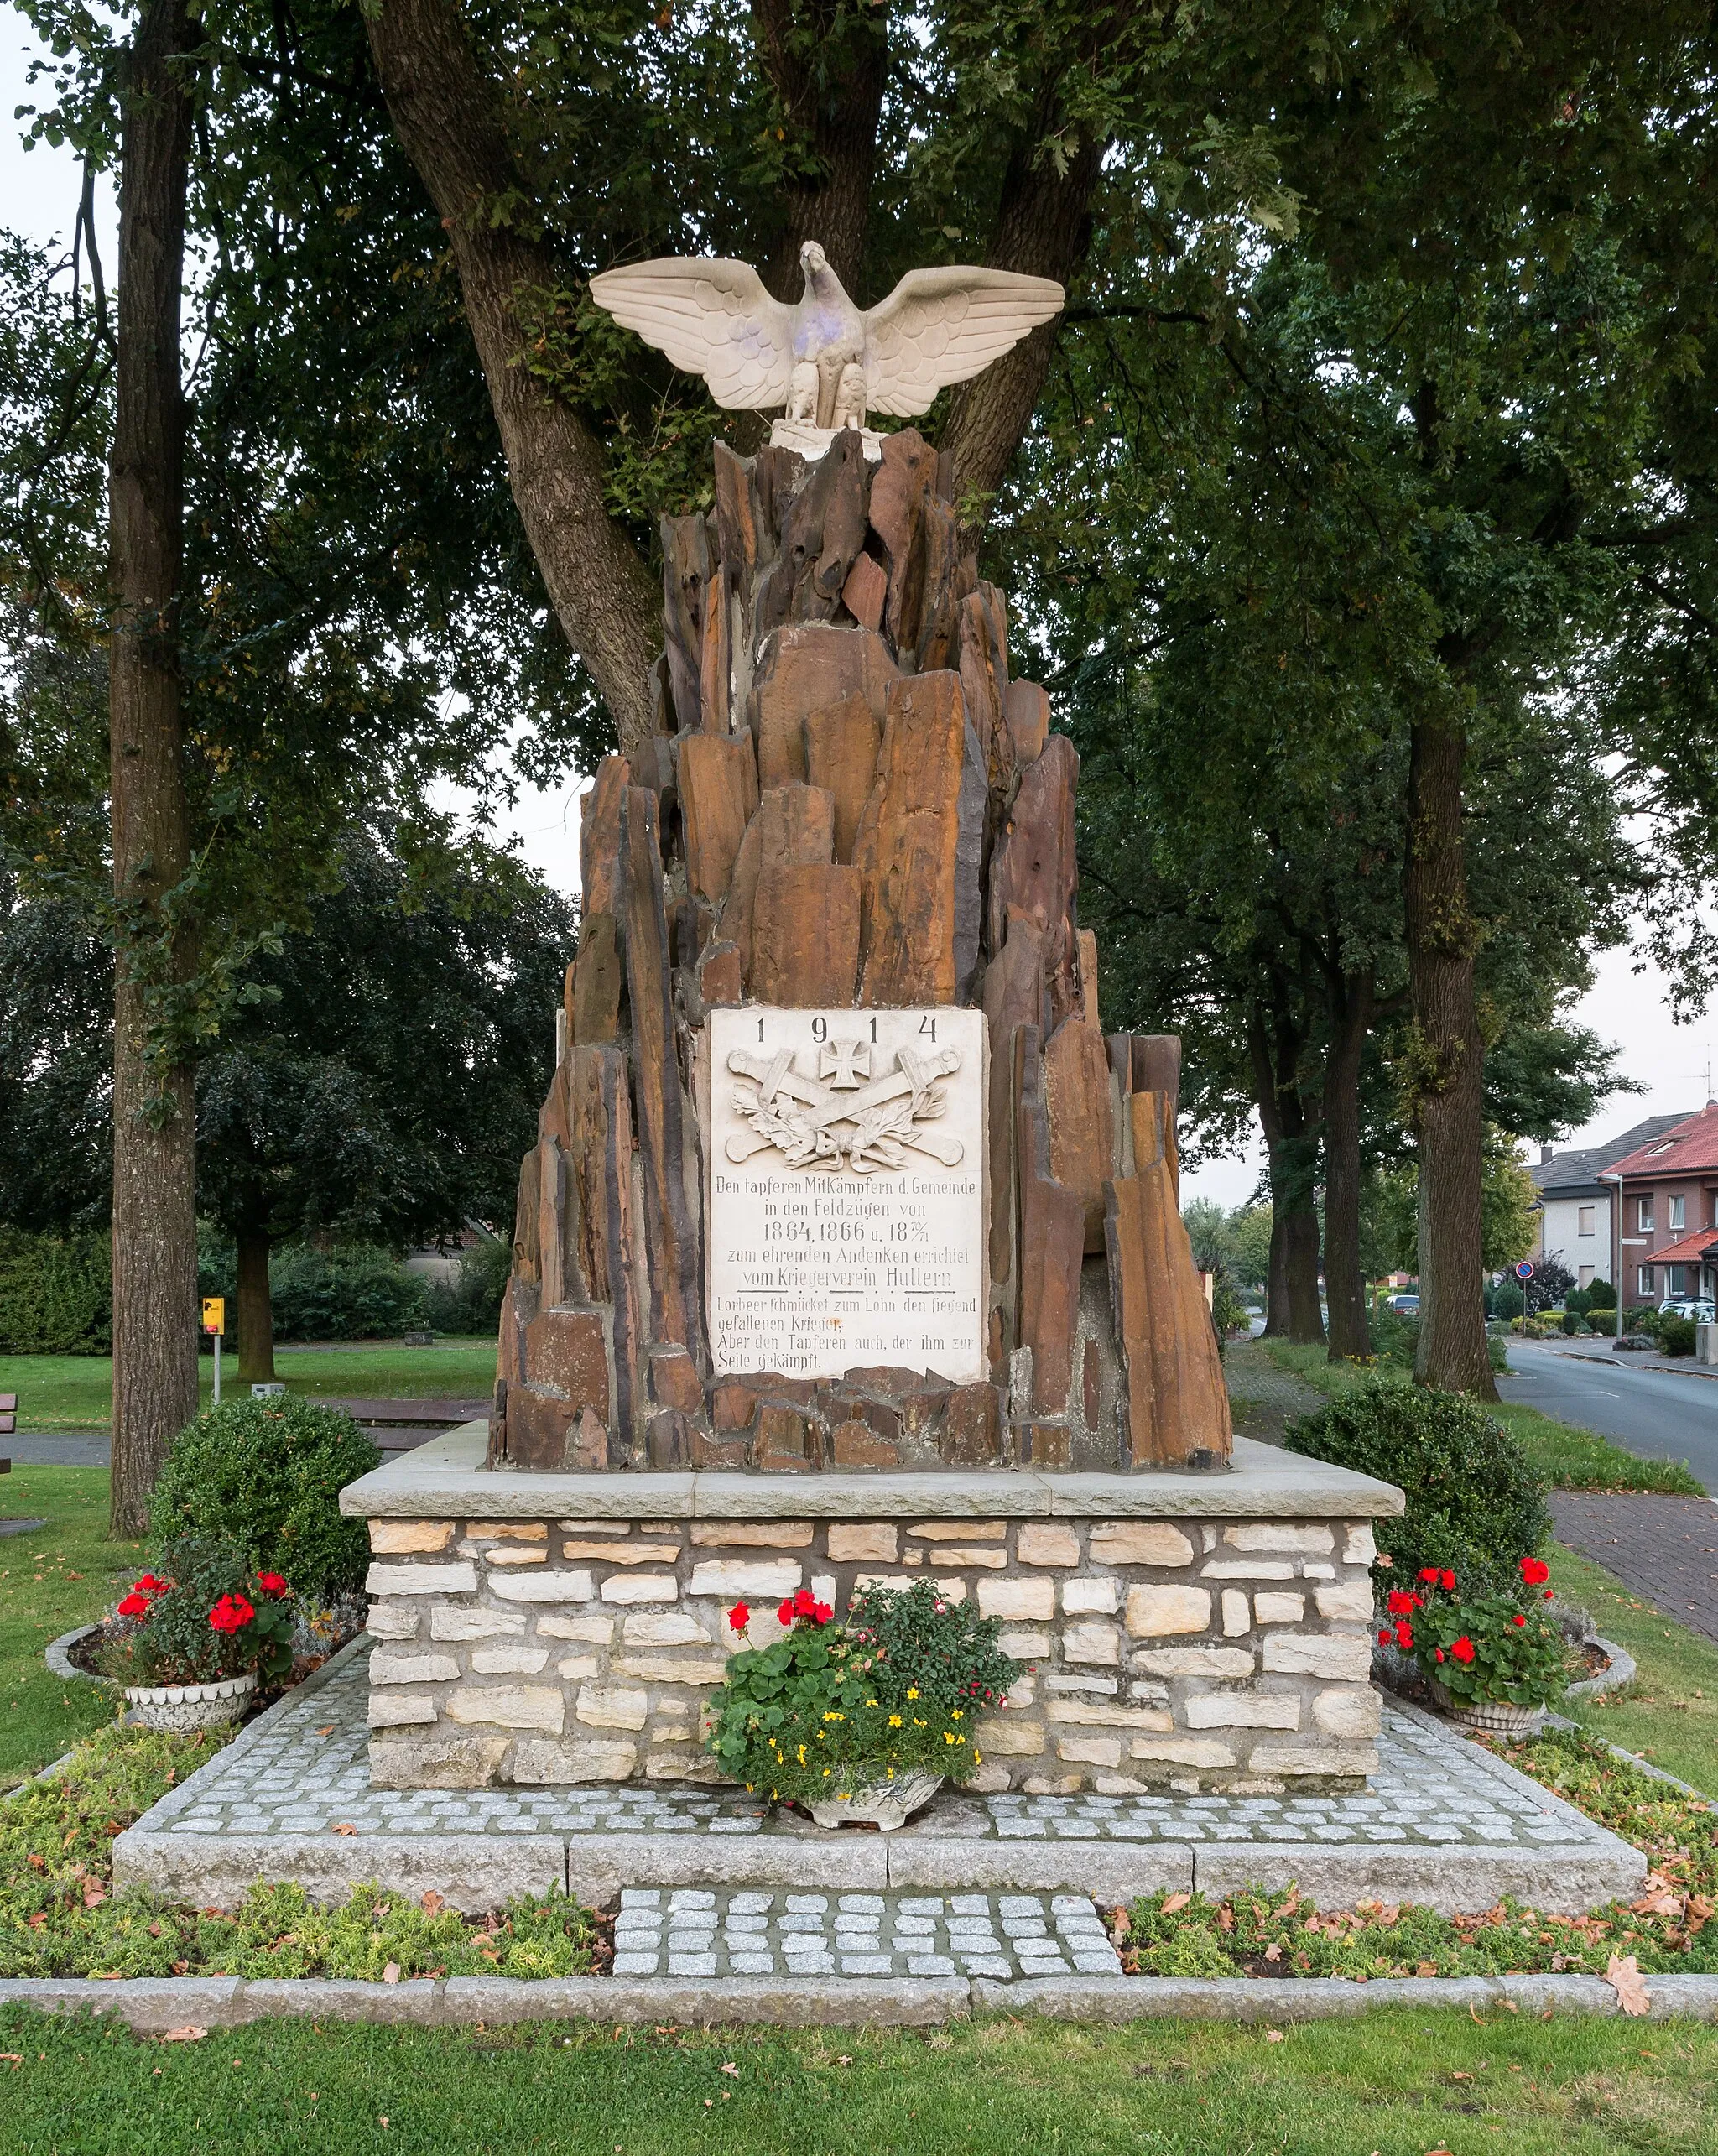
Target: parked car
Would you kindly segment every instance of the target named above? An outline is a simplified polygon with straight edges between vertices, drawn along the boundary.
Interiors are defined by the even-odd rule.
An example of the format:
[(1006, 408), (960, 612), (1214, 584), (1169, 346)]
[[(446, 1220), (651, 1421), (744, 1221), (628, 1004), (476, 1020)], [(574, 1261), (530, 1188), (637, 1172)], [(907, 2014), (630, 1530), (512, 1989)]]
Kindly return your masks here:
[(1417, 1293), (1403, 1293), (1392, 1295), (1387, 1299), (1385, 1307), (1394, 1313), (1406, 1316), (1418, 1316), (1420, 1298)]
[(1715, 1303), (1712, 1298), (1677, 1298), (1663, 1300), (1659, 1306), (1659, 1314), (1679, 1316), (1698, 1322), (1712, 1322), (1715, 1315)]

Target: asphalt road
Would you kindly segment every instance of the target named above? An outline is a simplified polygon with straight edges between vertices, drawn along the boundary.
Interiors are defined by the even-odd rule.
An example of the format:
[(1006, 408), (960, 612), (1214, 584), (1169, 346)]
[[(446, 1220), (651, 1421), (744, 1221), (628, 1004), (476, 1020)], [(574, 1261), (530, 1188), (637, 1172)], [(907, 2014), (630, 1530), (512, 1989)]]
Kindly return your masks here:
[(1623, 1357), (1587, 1357), (1527, 1342), (1510, 1341), (1511, 1374), (1498, 1382), (1505, 1399), (1529, 1404), (1558, 1419), (1601, 1434), (1643, 1456), (1685, 1461), (1709, 1492), (1718, 1497), (1718, 1379), (1630, 1367)]

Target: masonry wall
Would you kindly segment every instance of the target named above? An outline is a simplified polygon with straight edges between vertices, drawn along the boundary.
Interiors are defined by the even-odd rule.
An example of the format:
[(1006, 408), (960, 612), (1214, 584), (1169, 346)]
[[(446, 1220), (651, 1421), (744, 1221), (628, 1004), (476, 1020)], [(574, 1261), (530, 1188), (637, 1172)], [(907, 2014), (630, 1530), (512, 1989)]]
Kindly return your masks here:
[(981, 1789), (1127, 1794), (1164, 1784), (1182, 1790), (1260, 1792), (1355, 1785), (1375, 1769), (1379, 1700), (1370, 1687), (1372, 1533), (1366, 1520), (1009, 1519), (602, 1521), (544, 1519), (372, 1519), (371, 1773), (380, 1787), (724, 1779), (700, 1745), (700, 1715), (729, 1650), (726, 1612), (741, 1599), (752, 1607), (751, 1645), (777, 1637), (776, 1603), (805, 1584), (841, 1611), (864, 1581), (903, 1585), (924, 1575), (1005, 1622), (1004, 1648), (1032, 1667), (1004, 1711), (977, 1726)]

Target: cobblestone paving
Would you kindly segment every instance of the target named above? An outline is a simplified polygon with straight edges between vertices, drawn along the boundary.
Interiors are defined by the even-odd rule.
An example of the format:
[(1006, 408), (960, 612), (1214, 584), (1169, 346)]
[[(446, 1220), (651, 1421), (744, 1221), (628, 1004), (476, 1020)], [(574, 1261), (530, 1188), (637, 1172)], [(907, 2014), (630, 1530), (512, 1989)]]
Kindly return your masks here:
[(981, 1893), (921, 1894), (684, 1888), (622, 1889), (616, 1924), (613, 1972), (617, 1976), (690, 1976), (836, 1975), (846, 1976), (1027, 1976), (1077, 1974), (1121, 1976), (1120, 1961), (1091, 1899), (1073, 1894)]
[(1642, 1493), (1610, 1495), (1554, 1491), (1548, 1497), (1559, 1540), (1606, 1568), (1662, 1611), (1712, 1640), (1718, 1641), (1718, 1506), (1705, 1499)]
[[(138, 1823), (140, 1830), (183, 1836), (307, 1836), (351, 1827), (360, 1835), (414, 1836), (671, 1832), (731, 1836), (806, 1831), (802, 1823), (772, 1820), (761, 1804), (742, 1791), (620, 1784), (539, 1789), (513, 1786), (472, 1790), (372, 1790), (369, 1786), (364, 1719), (368, 1642), (331, 1666), (320, 1685), (290, 1701), (277, 1719), (217, 1757)], [(946, 1793), (903, 1834), (1002, 1839), (1048, 1838), (1133, 1842), (1463, 1846), (1497, 1848), (1613, 1845), (1595, 1823), (1429, 1719), (1386, 1701), (1379, 1773), (1364, 1792), (1320, 1796), (1123, 1795)]]

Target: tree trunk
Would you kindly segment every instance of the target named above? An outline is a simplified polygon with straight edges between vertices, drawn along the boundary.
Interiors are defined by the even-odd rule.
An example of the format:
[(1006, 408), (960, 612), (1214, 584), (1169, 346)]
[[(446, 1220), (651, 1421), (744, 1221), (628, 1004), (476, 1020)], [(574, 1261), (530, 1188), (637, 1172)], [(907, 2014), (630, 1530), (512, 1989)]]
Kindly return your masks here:
[(1414, 1029), (1413, 1083), (1419, 1161), (1419, 1331), (1414, 1375), (1419, 1383), (1497, 1398), (1484, 1325), (1481, 1216), (1483, 1047), (1475, 996), (1475, 934), (1466, 879), (1462, 833), (1464, 736), (1459, 726), (1423, 721), (1412, 728), (1409, 783), (1409, 841), (1406, 878), (1406, 924)]
[(146, 1525), (148, 1499), (169, 1441), (198, 1407), (194, 1071), (148, 1053), (149, 987), (184, 980), (190, 961), (185, 936), (165, 916), (166, 904), (191, 864), (177, 650), (184, 428), (179, 336), (191, 102), (172, 63), (192, 43), (185, 0), (148, 0), (128, 60), (123, 94), (115, 430), (110, 471), (110, 726), (112, 846), (114, 890), (123, 924), (116, 971), (113, 1107), (112, 1524), (116, 1535), (134, 1536)]
[(820, 243), (842, 284), (862, 305), (862, 284), (880, 121), (888, 64), (887, 11), (880, 7), (869, 17), (836, 0), (753, 0), (752, 14), (763, 65), (811, 169), (793, 177), (784, 192), (785, 221), (764, 281), (777, 298), (797, 303), (804, 289), (799, 249), (808, 240)]
[(1273, 1216), (1265, 1336), (1322, 1345), (1325, 1336), (1318, 1294), (1319, 1233), (1315, 1206), (1317, 1133), (1306, 1114), (1296, 1075), (1299, 1038), (1278, 1013), (1271, 1027), (1256, 1003), (1249, 1022), (1249, 1049), (1257, 1104), (1267, 1146)]
[[(1101, 167), (1104, 143), (1083, 143), (1059, 173), (1049, 163), (1037, 161), (1042, 138), (1035, 129), (1030, 139), (1017, 144), (1006, 174), (997, 224), (987, 256), (988, 266), (1067, 282), (1083, 261), (1090, 243), (1091, 196)], [(1049, 370), (1058, 330), (1054, 321), (1041, 325), (971, 382), (955, 388), (941, 445), (954, 456), (956, 497), (989, 497), (1002, 483), (1031, 417)], [(1048, 110), (1043, 134), (1054, 131)]]
[(549, 249), (492, 219), (494, 210), (523, 185), (508, 150), (497, 97), (476, 62), (454, 0), (385, 0), (366, 13), (371, 46), (394, 129), (436, 206), (450, 237), (466, 315), (484, 370), (520, 516), (560, 623), (609, 706), (624, 752), (654, 729), (648, 674), (660, 644), (661, 591), (630, 540), (605, 508), (603, 460), (596, 437), (577, 414), (541, 388), (517, 362), (525, 341), (518, 310), (522, 298), (552, 293), (563, 280)]
[(1372, 975), (1333, 971), (1330, 979), (1330, 1039), (1323, 1091), (1323, 1130), (1325, 1156), (1325, 1273), (1330, 1327), (1329, 1357), (1332, 1362), (1369, 1356), (1371, 1345), (1360, 1257), (1361, 1222), (1360, 1069), (1372, 1019), (1375, 991)]
[(237, 1376), (240, 1383), (268, 1383), (275, 1380), (272, 1303), (268, 1272), (270, 1242), (266, 1232), (244, 1228), (237, 1236), (239, 1364)]

